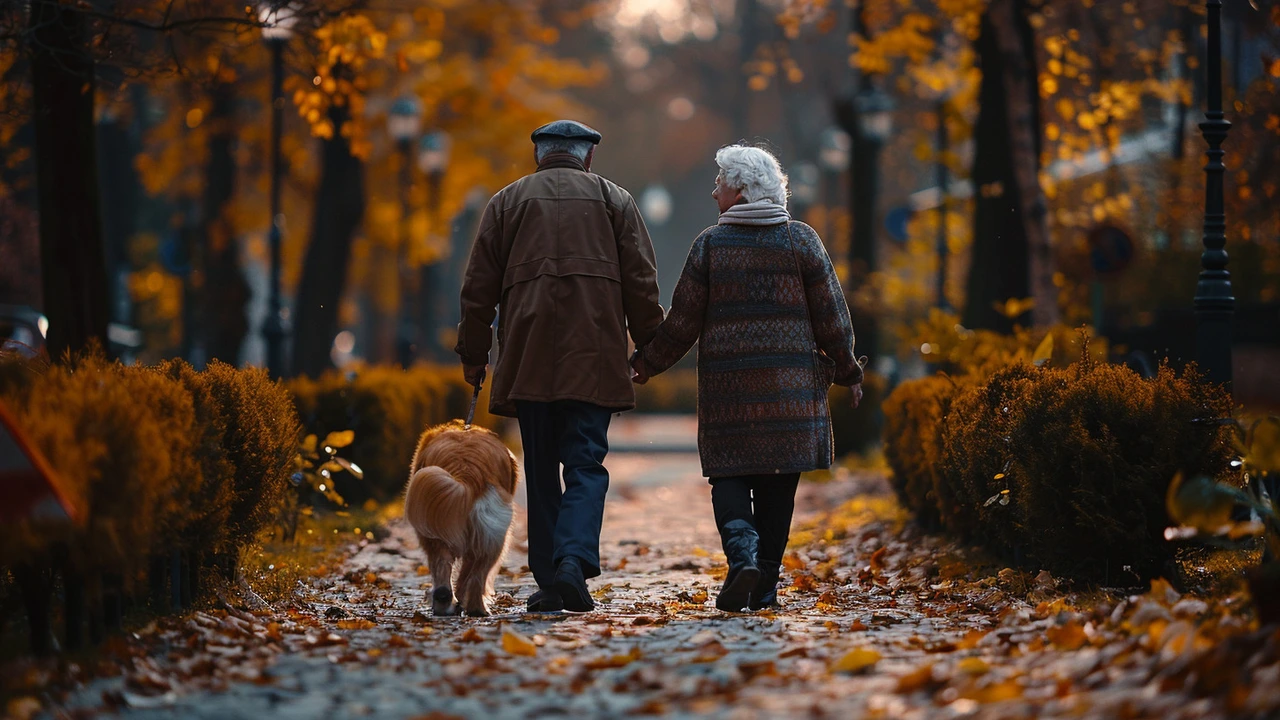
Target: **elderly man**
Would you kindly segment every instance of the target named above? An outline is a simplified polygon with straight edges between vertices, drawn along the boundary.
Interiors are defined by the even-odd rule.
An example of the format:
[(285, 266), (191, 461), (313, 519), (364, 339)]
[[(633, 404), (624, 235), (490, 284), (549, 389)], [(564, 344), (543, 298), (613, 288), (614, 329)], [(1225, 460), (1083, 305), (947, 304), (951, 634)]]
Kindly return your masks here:
[(560, 120), (532, 132), (537, 171), (509, 185), (491, 199), (481, 221), (462, 288), (457, 348), (469, 383), (478, 385), (487, 365), (496, 305), (502, 308), (497, 331), (499, 351), (491, 392), (491, 412), (518, 418), (523, 443), (528, 504), (528, 563), (539, 588), (527, 601), (530, 612), (566, 610), (584, 612), (594, 608), (585, 580), (599, 575), (599, 538), (609, 475), (603, 466), (610, 414), (635, 407), (628, 355), (627, 331), (638, 348), (650, 341), (662, 319), (652, 242), (631, 194), (589, 170), (601, 134), (579, 122)]

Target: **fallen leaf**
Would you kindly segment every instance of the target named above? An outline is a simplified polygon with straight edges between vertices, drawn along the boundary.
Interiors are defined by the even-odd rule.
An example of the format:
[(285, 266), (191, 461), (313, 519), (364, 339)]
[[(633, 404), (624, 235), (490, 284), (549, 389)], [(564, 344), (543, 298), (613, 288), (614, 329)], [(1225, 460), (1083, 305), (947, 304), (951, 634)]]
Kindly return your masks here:
[(642, 656), (638, 647), (634, 647), (626, 654), (616, 654), (611, 656), (590, 661), (584, 664), (585, 669), (591, 670), (623, 667), (638, 659)]
[(885, 557), (887, 553), (887, 547), (882, 546), (871, 555), (870, 562), (870, 567), (873, 572), (879, 572), (885, 568)]
[(508, 629), (504, 629), (502, 635), (502, 647), (508, 654), (522, 656), (532, 657), (537, 655), (537, 647), (529, 638), (513, 630)]
[(957, 670), (965, 674), (977, 676), (989, 672), (990, 668), (989, 664), (981, 658), (975, 657), (969, 657), (961, 660), (957, 665)]
[(377, 627), (377, 623), (364, 618), (356, 618), (354, 619), (347, 619), (338, 621), (337, 625), (340, 629), (349, 630), (362, 630), (371, 629)]
[(690, 602), (697, 604), (705, 604), (709, 597), (707, 590), (701, 589), (694, 592), (690, 597)]
[(1063, 625), (1046, 628), (1046, 637), (1057, 649), (1070, 651), (1079, 650), (1087, 641), (1087, 637), (1081, 624), (1075, 621), (1071, 621)]
[(831, 666), (831, 672), (857, 673), (871, 669), (879, 660), (881, 656), (878, 652), (870, 648), (863, 647), (852, 650), (847, 653)]
[(896, 692), (906, 694), (927, 688), (934, 682), (932, 675), (934, 667), (932, 663), (927, 663), (899, 678), (896, 688)]
[(473, 627), (467, 629), (459, 638), (459, 642), (474, 643), (478, 643), (483, 642), (483, 639), (475, 628)]

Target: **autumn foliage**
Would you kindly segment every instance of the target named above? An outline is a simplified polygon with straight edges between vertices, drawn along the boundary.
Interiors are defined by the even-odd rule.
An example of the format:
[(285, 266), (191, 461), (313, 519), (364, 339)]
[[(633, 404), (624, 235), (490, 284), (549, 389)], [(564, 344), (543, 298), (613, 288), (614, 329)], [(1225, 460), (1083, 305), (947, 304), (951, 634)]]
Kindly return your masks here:
[(1084, 359), (1063, 368), (1014, 363), (982, 379), (958, 379), (940, 375), (903, 383), (884, 404), (886, 451), (899, 495), (925, 524), (938, 523), (946, 530), (981, 543), (1014, 560), (1062, 574), (1114, 584), (1129, 584), (1159, 575), (1174, 551), (1162, 534), (1169, 524), (1163, 502), (1170, 479), (1179, 471), (1220, 477), (1227, 470), (1232, 451), (1227, 431), (1210, 421), (1231, 416), (1231, 398), (1190, 371), (1180, 375), (1163, 366), (1154, 378), (1144, 379), (1125, 367)]
[[(359, 480), (343, 476), (338, 478), (339, 493), (349, 502), (357, 503), (370, 497), (385, 500), (393, 498), (402, 492), (418, 437), (429, 426), (465, 417), (474, 389), (464, 382), (460, 368), (418, 365), (406, 370), (393, 366), (371, 366), (348, 372), (332, 371), (314, 379), (303, 377), (292, 380), (288, 386), (307, 432), (323, 437), (328, 432), (347, 430), (354, 431), (354, 441), (342, 454), (364, 470), (364, 478)], [(487, 384), (477, 404), (475, 423), (484, 426), (493, 426), (494, 418), (488, 414), (488, 389)]]
[(71, 502), (85, 513), (86, 523), (75, 528), (27, 523), (4, 534), (0, 552), (0, 566), (55, 564), (135, 578), (151, 554), (188, 551), (204, 557), (235, 556), (273, 515), (287, 484), (296, 448), (298, 423), (286, 391), (259, 370), (238, 370), (218, 362), (198, 373), (182, 360), (156, 367), (124, 366), (91, 352), (45, 368), (31, 367), (24, 375), (12, 374), (0, 390), (21, 427), (66, 482)]

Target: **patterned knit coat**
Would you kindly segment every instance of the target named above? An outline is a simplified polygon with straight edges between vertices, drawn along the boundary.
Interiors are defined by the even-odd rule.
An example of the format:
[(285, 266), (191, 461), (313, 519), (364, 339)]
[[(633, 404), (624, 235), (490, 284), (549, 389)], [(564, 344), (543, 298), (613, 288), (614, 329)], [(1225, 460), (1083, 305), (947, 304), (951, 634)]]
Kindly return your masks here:
[(803, 222), (793, 222), (768, 226), (718, 225), (707, 229), (695, 240), (674, 293), (672, 307), (653, 340), (640, 353), (650, 376), (666, 370), (698, 343), (698, 442), (704, 476), (712, 477), (799, 472), (830, 467), (834, 456), (827, 392), (830, 384), (852, 385), (862, 381), (862, 370), (854, 356), (854, 334), (846, 301), (831, 262), (817, 233)]

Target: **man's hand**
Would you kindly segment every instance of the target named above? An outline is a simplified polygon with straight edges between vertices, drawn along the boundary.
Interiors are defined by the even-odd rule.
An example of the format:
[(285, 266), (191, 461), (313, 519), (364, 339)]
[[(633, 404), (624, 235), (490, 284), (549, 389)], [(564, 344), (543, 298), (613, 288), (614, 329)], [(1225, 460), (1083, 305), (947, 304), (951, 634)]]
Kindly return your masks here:
[(648, 381), (649, 377), (646, 372), (643, 359), (638, 351), (632, 358), (631, 366), (633, 371), (632, 380), (634, 384), (643, 385)]
[(863, 396), (862, 384), (860, 383), (850, 386), (851, 394), (851, 407), (856, 410), (859, 406)]
[(483, 382), (488, 366), (486, 365), (472, 365), (463, 363), (463, 368), (465, 381), (470, 385), (477, 386)]

